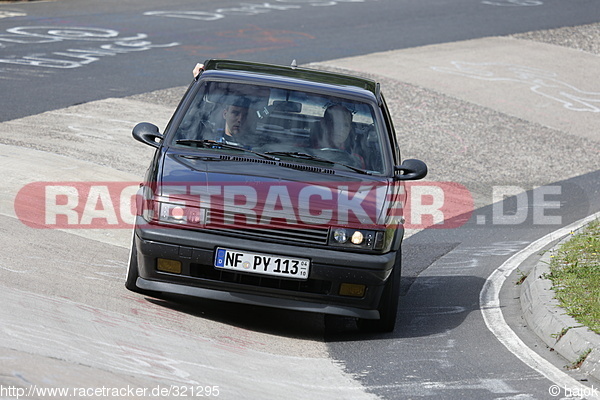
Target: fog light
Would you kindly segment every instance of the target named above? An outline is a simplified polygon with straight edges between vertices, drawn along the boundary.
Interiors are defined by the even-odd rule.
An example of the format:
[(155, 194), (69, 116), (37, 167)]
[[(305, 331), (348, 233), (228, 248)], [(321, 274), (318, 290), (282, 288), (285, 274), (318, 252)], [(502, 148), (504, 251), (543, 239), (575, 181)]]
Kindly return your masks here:
[(366, 290), (366, 286), (361, 284), (342, 283), (340, 286), (339, 294), (342, 296), (361, 297), (365, 296), (364, 295)]
[(174, 260), (165, 259), (159, 258), (157, 261), (157, 270), (164, 272), (179, 274), (181, 274), (182, 270), (182, 267), (181, 262)]

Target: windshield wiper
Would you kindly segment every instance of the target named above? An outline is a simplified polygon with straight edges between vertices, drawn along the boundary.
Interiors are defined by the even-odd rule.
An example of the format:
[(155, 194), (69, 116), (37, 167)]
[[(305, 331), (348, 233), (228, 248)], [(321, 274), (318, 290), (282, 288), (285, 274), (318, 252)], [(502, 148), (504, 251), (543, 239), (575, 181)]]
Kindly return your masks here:
[(270, 155), (254, 151), (250, 149), (245, 148), (241, 146), (225, 142), (219, 142), (214, 140), (198, 139), (181, 139), (176, 141), (176, 144), (190, 145), (194, 144), (200, 147), (205, 148), (220, 148), (236, 150), (247, 152), (254, 154), (269, 160), (275, 161), (279, 161), (279, 159)]
[(320, 162), (327, 163), (334, 165), (339, 165), (345, 167), (354, 171), (355, 172), (368, 175), (372, 175), (372, 173), (363, 169), (352, 166), (344, 163), (323, 158), (312, 155), (307, 153), (299, 152), (272, 151), (271, 151), (264, 153), (269, 155), (288, 156), (294, 158)]
[(293, 158), (297, 158), (317, 161), (335, 164), (335, 162), (306, 153), (300, 152), (295, 152), (275, 151), (271, 151), (264, 153), (271, 155), (288, 156)]

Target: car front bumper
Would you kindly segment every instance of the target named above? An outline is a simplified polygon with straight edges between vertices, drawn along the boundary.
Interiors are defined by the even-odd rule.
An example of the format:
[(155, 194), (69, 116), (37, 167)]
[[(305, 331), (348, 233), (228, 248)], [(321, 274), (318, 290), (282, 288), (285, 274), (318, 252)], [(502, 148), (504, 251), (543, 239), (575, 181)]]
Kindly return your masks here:
[[(275, 243), (223, 235), (209, 231), (197, 231), (173, 228), (148, 226), (136, 227), (134, 236), (139, 276), (136, 283), (140, 289), (263, 306), (368, 319), (379, 319), (377, 308), (384, 285), (394, 266), (396, 253), (370, 254)], [(242, 251), (255, 252), (291, 257), (310, 258), (311, 264), (308, 280), (295, 280), (227, 271), (223, 271), (214, 267), (215, 251), (216, 247), (225, 247)], [(360, 284), (367, 286), (362, 297), (343, 296), (339, 294), (341, 283)], [(181, 274), (158, 271), (156, 267), (159, 258), (181, 262)]]

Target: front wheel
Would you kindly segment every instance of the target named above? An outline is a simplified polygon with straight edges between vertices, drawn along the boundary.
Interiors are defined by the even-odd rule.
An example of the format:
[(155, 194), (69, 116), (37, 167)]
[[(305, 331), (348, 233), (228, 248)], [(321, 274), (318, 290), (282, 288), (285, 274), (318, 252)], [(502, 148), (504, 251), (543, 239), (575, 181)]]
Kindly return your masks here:
[(137, 249), (134, 236), (131, 247), (129, 260), (127, 272), (125, 285), (126, 289), (137, 293), (154, 297), (159, 297), (157, 296), (161, 293), (138, 288), (136, 283), (139, 276), (137, 256)]
[(360, 319), (356, 322), (361, 331), (384, 333), (393, 332), (395, 327), (400, 293), (401, 267), (401, 255), (399, 250), (392, 272), (385, 285), (378, 308), (380, 319), (376, 320)]

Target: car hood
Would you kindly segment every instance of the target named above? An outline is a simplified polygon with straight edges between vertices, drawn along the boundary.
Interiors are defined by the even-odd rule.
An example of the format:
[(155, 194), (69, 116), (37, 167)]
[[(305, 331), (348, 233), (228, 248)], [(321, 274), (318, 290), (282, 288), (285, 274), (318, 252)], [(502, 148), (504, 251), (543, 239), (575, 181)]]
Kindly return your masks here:
[(220, 212), (242, 223), (272, 223), (275, 219), (279, 223), (307, 225), (378, 226), (383, 223), (390, 207), (391, 180), (384, 177), (346, 173), (318, 166), (314, 163), (298, 163), (274, 161), (252, 157), (236, 157), (232, 159), (212, 158), (186, 154), (166, 154), (158, 180), (158, 194), (164, 198), (178, 199), (198, 203), (212, 213)]

